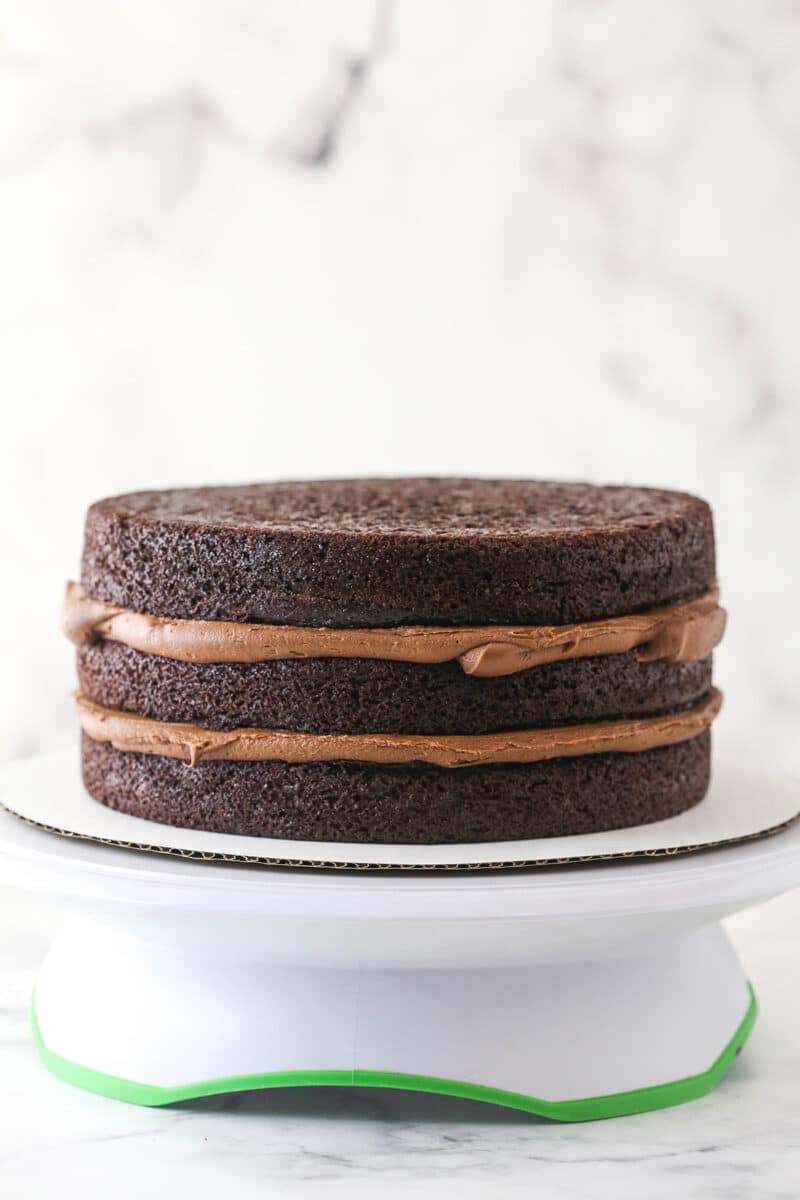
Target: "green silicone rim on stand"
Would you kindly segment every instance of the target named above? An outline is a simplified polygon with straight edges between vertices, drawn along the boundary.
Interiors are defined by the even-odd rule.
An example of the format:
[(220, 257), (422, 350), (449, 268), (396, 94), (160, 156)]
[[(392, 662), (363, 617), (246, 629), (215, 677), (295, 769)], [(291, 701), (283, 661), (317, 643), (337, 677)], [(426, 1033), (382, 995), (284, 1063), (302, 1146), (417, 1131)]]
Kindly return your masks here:
[(586, 1121), (634, 1114), (680, 1104), (698, 1098), (712, 1090), (727, 1071), (749, 1036), (757, 1017), (757, 1002), (752, 986), (748, 984), (750, 1000), (745, 1016), (728, 1044), (710, 1068), (704, 1072), (665, 1084), (602, 1096), (556, 1102), (481, 1085), (420, 1075), (368, 1070), (291, 1071), (258, 1073), (190, 1083), (171, 1087), (151, 1085), (109, 1075), (66, 1059), (49, 1049), (44, 1042), (37, 1021), (34, 995), (31, 1005), (31, 1023), (34, 1042), (42, 1062), (50, 1073), (72, 1085), (113, 1099), (144, 1106), (160, 1106), (212, 1095), (267, 1088), (307, 1086), (348, 1086), (379, 1087), (439, 1094), (480, 1101), (511, 1108), (556, 1121)]

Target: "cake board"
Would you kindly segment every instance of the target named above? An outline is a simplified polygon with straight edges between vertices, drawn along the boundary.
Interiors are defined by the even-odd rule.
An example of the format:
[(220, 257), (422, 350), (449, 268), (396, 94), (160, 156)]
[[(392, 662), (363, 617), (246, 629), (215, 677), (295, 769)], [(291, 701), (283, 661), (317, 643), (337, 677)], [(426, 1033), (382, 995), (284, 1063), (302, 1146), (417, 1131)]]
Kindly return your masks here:
[[(783, 811), (783, 832), (693, 854), (511, 871), (302, 870), (152, 854), (49, 833), (0, 811), (0, 882), (59, 900), (69, 913), (38, 977), (32, 1009), (34, 1033), (44, 1065), (70, 1083), (138, 1104), (163, 1104), (242, 1088), (326, 1084), (411, 1088), (481, 1099), (561, 1120), (583, 1120), (643, 1111), (701, 1096), (721, 1078), (746, 1040), (755, 1016), (755, 997), (719, 923), (722, 918), (800, 883), (800, 826), (790, 823), (800, 797), (797, 783), (762, 770), (718, 775), (732, 799), (743, 787), (770, 820)], [(20, 796), (79, 786), (57, 756), (15, 766), (1, 782), (3, 804), (21, 808)]]

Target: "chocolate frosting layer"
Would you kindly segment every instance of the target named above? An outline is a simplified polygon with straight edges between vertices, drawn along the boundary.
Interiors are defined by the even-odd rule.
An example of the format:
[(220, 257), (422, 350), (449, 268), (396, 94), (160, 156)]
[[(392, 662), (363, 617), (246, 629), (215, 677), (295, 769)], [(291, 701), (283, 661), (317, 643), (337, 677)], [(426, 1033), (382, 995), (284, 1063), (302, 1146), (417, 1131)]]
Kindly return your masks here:
[(633, 650), (640, 662), (704, 660), (723, 637), (726, 612), (719, 605), (716, 585), (697, 599), (640, 613), (561, 626), (482, 626), (467, 628), (412, 626), (395, 628), (345, 629), (167, 618), (140, 613), (92, 599), (77, 582), (67, 584), (63, 615), (64, 633), (79, 646), (101, 639), (123, 643), (140, 652), (192, 663), (247, 663), (296, 658), (361, 658), (423, 663), (458, 661), (466, 674), (482, 677), (503, 676), (557, 660), (621, 653)]
[(277, 761), (300, 763), (346, 760), (382, 764), (426, 763), (447, 768), (506, 763), (525, 763), (603, 753), (630, 753), (678, 743), (697, 736), (709, 727), (721, 707), (721, 693), (714, 687), (699, 703), (686, 710), (657, 716), (551, 728), (472, 735), (345, 734), (323, 735), (263, 729), (240, 729), (228, 732), (205, 729), (191, 724), (161, 722), (101, 706), (79, 693), (75, 701), (83, 730), (92, 740), (111, 743), (118, 750), (182, 759), (193, 765), (202, 760)]

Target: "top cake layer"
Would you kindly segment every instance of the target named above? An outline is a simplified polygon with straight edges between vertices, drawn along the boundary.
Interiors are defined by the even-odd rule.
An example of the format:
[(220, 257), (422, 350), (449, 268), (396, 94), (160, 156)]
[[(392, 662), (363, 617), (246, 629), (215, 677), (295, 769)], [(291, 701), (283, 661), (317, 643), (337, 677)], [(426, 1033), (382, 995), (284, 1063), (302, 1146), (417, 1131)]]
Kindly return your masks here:
[(709, 505), (694, 496), (672, 491), (575, 483), (469, 479), (385, 479), (279, 483), (142, 492), (102, 500), (91, 507), (87, 517), (82, 572), (83, 587), (96, 599), (156, 615), (185, 618), (350, 627), (410, 624), (562, 624), (628, 613), (689, 598), (705, 592), (715, 575), (713, 527)]

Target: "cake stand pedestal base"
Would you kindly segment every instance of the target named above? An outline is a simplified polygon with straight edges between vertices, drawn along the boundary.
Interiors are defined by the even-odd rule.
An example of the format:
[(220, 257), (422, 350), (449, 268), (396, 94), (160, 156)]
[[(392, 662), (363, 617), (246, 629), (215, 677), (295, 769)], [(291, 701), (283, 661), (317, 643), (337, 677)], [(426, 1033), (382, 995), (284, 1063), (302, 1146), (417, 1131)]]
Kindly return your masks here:
[(501, 967), (393, 969), (355, 964), (347, 968), (274, 963), (259, 954), (257, 926), (232, 946), (185, 936), (183, 923), (173, 933), (159, 925), (156, 914), (123, 909), (110, 918), (76, 914), (65, 922), (40, 973), (33, 1004), (33, 1024), (40, 1055), (51, 1072), (78, 1086), (136, 1104), (157, 1105), (233, 1090), (315, 1084), (406, 1088), (484, 1100), (556, 1119), (581, 1120), (622, 1115), (679, 1103), (707, 1093), (723, 1075), (746, 1040), (755, 1018), (755, 1000), (728, 940), (716, 922), (608, 957), (594, 947), (570, 958)]
[[(720, 921), (800, 883), (800, 821), (772, 837), (675, 857), (515, 871), (395, 871), (307, 870), (195, 860), (110, 846), (44, 831), (0, 808), (0, 883), (55, 902), (67, 915), (37, 980), (32, 1010), (34, 1035), (44, 1063), (53, 1073), (78, 1086), (128, 1102), (156, 1105), (242, 1089), (315, 1084), (377, 1086), (428, 1091), (479, 1099), (558, 1119), (581, 1120), (638, 1112), (692, 1099), (713, 1088), (746, 1040), (755, 1016), (755, 1001)], [(783, 795), (787, 814), (798, 800), (795, 782), (755, 770), (726, 784), (732, 803), (760, 805), (764, 795)], [(6, 778), (10, 799), (30, 788), (47, 798), (56, 769), (32, 759)]]

